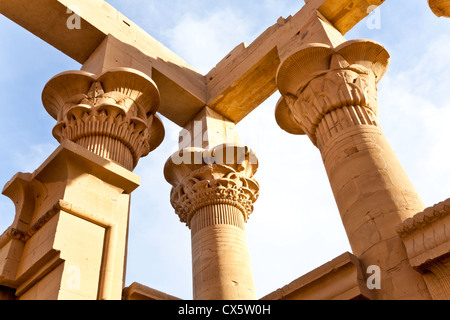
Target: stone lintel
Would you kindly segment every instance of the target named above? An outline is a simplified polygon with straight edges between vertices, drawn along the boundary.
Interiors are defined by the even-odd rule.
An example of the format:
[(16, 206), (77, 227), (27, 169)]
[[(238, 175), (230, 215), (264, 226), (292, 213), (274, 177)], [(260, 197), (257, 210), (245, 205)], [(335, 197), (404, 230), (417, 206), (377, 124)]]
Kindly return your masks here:
[(226, 117), (237, 124), (268, 98), (277, 91), (276, 80), (276, 74), (282, 60), (291, 54), (300, 45), (311, 43), (324, 43), (331, 46), (336, 46), (345, 41), (345, 38), (310, 5), (306, 5), (293, 16), (286, 18), (280, 18), (277, 23), (270, 27), (248, 46), (242, 44), (237, 47), (221, 61), (206, 75), (207, 95), (207, 106)]
[[(383, 0), (347, 0), (343, 1), (327, 0), (312, 0), (307, 2), (298, 13), (287, 18), (280, 18), (276, 24), (270, 27), (249, 46), (241, 44), (221, 61), (205, 77), (197, 72), (183, 60), (124, 16), (105, 1), (59, 0), (37, 0), (30, 4), (29, 0), (0, 1), (0, 12), (7, 17), (72, 58), (81, 63), (86, 70), (98, 69), (104, 63), (111, 67), (132, 67), (151, 75), (161, 91), (162, 100), (159, 113), (182, 127), (206, 105), (236, 123), (240, 121), (276, 91), (275, 76), (280, 61), (289, 50), (291, 44), (299, 41), (307, 43), (314, 42), (333, 44), (344, 33), (368, 15), (367, 8), (372, 5), (380, 5)], [(81, 29), (71, 29), (67, 27), (68, 18), (74, 13), (79, 15), (81, 22)], [(105, 38), (110, 44), (105, 47)]]
[(136, 282), (127, 287), (123, 289), (123, 293), (122, 300), (138, 300), (143, 301), (143, 300), (147, 301), (152, 300), (152, 301), (171, 300), (171, 301), (176, 300), (181, 300), (181, 299), (171, 295), (162, 292)]
[(318, 11), (326, 17), (334, 26), (338, 30), (343, 34), (345, 34), (353, 28), (357, 24), (371, 13), (375, 9), (382, 4), (386, 2), (385, 0), (368, 0), (360, 1), (348, 0), (334, 1), (312, 0), (308, 0), (307, 3), (322, 2), (322, 4), (318, 7)]
[(261, 298), (261, 300), (359, 300), (364, 300), (371, 299), (372, 293), (367, 287), (365, 277), (359, 261), (357, 257), (347, 252), (301, 277), (295, 280), (289, 284)]
[[(179, 90), (190, 93), (204, 100), (204, 77), (177, 55), (151, 36), (105, 1), (101, 0), (92, 1), (74, 0), (37, 0), (32, 2), (25, 0), (0, 2), (0, 13), (42, 39), (81, 64), (85, 64), (94, 52), (101, 46), (104, 39), (110, 35), (115, 38), (120, 46), (116, 45), (114, 49), (119, 49), (116, 55), (120, 57), (115, 67), (122, 67), (131, 62), (144, 72), (153, 69), (163, 75), (165, 84), (170, 85)], [(80, 28), (68, 28), (67, 24), (70, 17), (75, 14), (80, 17)], [(124, 49), (131, 53), (123, 56)], [(159, 87), (161, 81), (156, 81)]]
[(204, 77), (187, 68), (182, 69), (176, 64), (163, 63), (160, 59), (153, 61), (146, 53), (135, 46), (117, 39), (114, 35), (108, 34), (98, 47), (83, 64), (82, 70), (96, 74), (100, 74), (106, 71), (120, 67), (132, 68), (144, 73), (151, 78), (156, 84), (160, 93), (161, 100), (158, 112), (178, 125), (183, 126), (198, 112), (205, 106), (206, 100), (206, 90)]

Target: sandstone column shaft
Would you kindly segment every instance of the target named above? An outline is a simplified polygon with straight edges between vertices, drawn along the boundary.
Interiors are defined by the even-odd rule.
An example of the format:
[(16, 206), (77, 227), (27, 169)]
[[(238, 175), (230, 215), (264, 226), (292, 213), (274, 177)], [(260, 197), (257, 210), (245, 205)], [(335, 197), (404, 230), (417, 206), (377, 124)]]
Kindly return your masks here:
[[(186, 223), (191, 230), (193, 285), (193, 295), (195, 300), (251, 300), (256, 299), (254, 284), (245, 230), (245, 224), (250, 214), (253, 210), (253, 203), (258, 198), (259, 186), (252, 178), (257, 169), (257, 162), (250, 161), (256, 159), (247, 149), (224, 144), (216, 147), (211, 150), (197, 149), (187, 149), (183, 150), (185, 162), (176, 164), (173, 155), (166, 164), (165, 171), (166, 178), (173, 186), (171, 194), (171, 202), (182, 222)], [(239, 156), (232, 156), (233, 160), (226, 162), (217, 161), (220, 155), (241, 150), (246, 150)], [(189, 163), (189, 159), (203, 159), (201, 163)], [(209, 152), (216, 154), (216, 158), (209, 156)]]
[(195, 213), (191, 222), (194, 299), (199, 300), (210, 299), (217, 300), (228, 299), (256, 299), (245, 230), (245, 224), (242, 212), (234, 206), (226, 204), (218, 204), (201, 208)]
[(366, 268), (372, 264), (381, 267), (381, 289), (374, 294), (377, 299), (418, 299), (429, 298), (422, 276), (409, 265), (403, 244), (395, 229), (396, 225), (424, 209), (424, 205), (379, 126), (377, 116), (378, 110), (376, 86), (384, 74), (388, 66), (389, 56), (382, 46), (370, 41), (349, 41), (335, 48), (322, 45), (313, 45), (303, 48), (283, 62), (278, 74), (278, 85), (283, 96), (278, 105), (276, 114), (278, 122), (283, 129), (294, 134), (307, 134), (321, 152), (332, 190), (353, 252), (362, 261)]
[[(354, 254), (358, 256), (365, 266), (378, 265), (383, 270), (381, 298), (421, 298), (425, 287), (422, 283), (420, 274), (411, 268), (405, 259), (406, 255), (402, 241), (396, 232), (395, 227), (406, 219), (423, 210), (424, 206), (413, 186), (379, 127), (372, 124), (358, 124), (353, 127), (337, 132), (321, 149), (323, 159), (330, 183), (346, 232)], [(417, 287), (417, 283), (421, 283), (421, 289)]]

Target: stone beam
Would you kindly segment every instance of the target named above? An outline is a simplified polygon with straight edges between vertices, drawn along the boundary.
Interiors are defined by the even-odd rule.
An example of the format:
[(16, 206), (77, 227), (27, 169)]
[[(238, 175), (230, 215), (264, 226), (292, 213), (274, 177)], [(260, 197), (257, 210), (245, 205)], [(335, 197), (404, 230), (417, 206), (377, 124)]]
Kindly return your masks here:
[(242, 43), (232, 51), (214, 68), (206, 75), (207, 91), (207, 103), (209, 107), (236, 123), (240, 121), (269, 97), (277, 90), (275, 82), (276, 73), (281, 60), (290, 53), (292, 46), (316, 42), (332, 45), (339, 44), (343, 40), (342, 36), (368, 15), (371, 10), (385, 1), (383, 0), (308, 0), (301, 10), (285, 19), (281, 17), (278, 21), (259, 36), (253, 43), (248, 46)]
[[(200, 111), (205, 107), (206, 89), (204, 82), (204, 77), (198, 78), (193, 78), (191, 73), (181, 72), (178, 66), (174, 63), (161, 65), (161, 68), (155, 68), (146, 54), (131, 45), (119, 40), (112, 35), (108, 35), (100, 45), (91, 55), (83, 65), (82, 70), (95, 74), (100, 74), (112, 69), (120, 67), (132, 68), (140, 71), (151, 77), (156, 84), (160, 93), (160, 105), (158, 112), (180, 126), (184, 126), (188, 122)], [(189, 87), (197, 88), (190, 91)], [(194, 94), (196, 90), (200, 94)]]
[(349, 31), (362, 20), (369, 15), (372, 10), (385, 2), (385, 0), (340, 0), (342, 1), (304, 0), (308, 3), (319, 2), (323, 2), (323, 4), (317, 6), (319, 12), (331, 22), (337, 30), (339, 30), (343, 35)]
[[(159, 113), (180, 126), (184, 126), (206, 105), (236, 123), (240, 121), (272, 94), (276, 91), (275, 80), (276, 71), (284, 54), (288, 54), (291, 43), (319, 41), (331, 44), (323, 39), (320, 29), (344, 34), (368, 15), (368, 7), (380, 5), (385, 0), (305, 0), (306, 3), (298, 13), (286, 19), (280, 18), (276, 24), (269, 28), (249, 46), (242, 44), (232, 51), (214, 68), (205, 76), (197, 72), (183, 60), (103, 0), (88, 1), (78, 0), (0, 0), (0, 12), (13, 21), (83, 65), (88, 61), (90, 66), (83, 69), (97, 74), (99, 70), (91, 71), (93, 55), (97, 56), (108, 46), (115, 47), (121, 58), (110, 67), (131, 67), (146, 73), (153, 78), (160, 91), (162, 99)], [(67, 27), (67, 21), (71, 14), (72, 10), (80, 16), (80, 29), (71, 29)], [(109, 60), (115, 62), (116, 55)], [(316, 21), (319, 15), (321, 22)], [(104, 55), (107, 60), (107, 50)]]
[(373, 292), (367, 286), (365, 273), (358, 258), (349, 252), (347, 252), (295, 280), (283, 287), (261, 298), (261, 300), (301, 300), (305, 301), (318, 300), (369, 300), (373, 299)]
[(294, 44), (314, 42), (333, 44), (330, 39), (337, 38), (338, 43), (343, 41), (342, 35), (326, 22), (315, 9), (306, 6), (294, 16), (286, 19), (280, 18), (277, 23), (269, 28), (263, 33), (249, 46), (243, 43), (238, 46), (224, 59), (206, 75), (207, 93), (207, 104), (210, 108), (236, 123), (243, 119), (276, 91), (276, 73), (282, 58), (289, 53), (290, 47)]
[[(20, 0), (14, 1), (0, 0), (0, 13), (80, 63), (85, 64), (93, 54), (102, 49), (108, 35), (115, 40), (114, 45), (117, 52), (123, 57), (113, 67), (132, 67), (153, 76), (162, 96), (173, 97), (167, 101), (163, 100), (160, 107), (159, 112), (181, 126), (190, 119), (189, 114), (195, 115), (205, 104), (206, 96), (204, 76), (197, 72), (182, 59), (148, 34), (106, 2), (102, 0), (89, 1), (77, 0)], [(71, 29), (67, 27), (67, 21), (75, 12), (80, 18), (80, 28)], [(185, 110), (187, 101), (187, 107), (192, 110)], [(128, 59), (123, 59), (125, 53)]]

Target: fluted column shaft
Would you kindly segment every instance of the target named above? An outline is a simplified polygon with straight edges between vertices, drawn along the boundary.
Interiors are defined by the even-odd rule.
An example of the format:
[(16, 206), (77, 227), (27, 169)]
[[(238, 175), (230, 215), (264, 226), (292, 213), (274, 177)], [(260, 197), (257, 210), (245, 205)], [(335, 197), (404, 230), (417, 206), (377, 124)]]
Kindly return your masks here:
[(199, 300), (211, 299), (216, 300), (256, 299), (253, 277), (247, 243), (244, 218), (242, 212), (234, 206), (226, 204), (216, 204), (199, 209), (193, 216), (191, 223), (192, 261), (194, 299)]
[(422, 298), (424, 293), (424, 287), (420, 274), (413, 270), (406, 259), (407, 255), (400, 237), (396, 233), (395, 226), (425, 208), (396, 156), (379, 127), (361, 124), (334, 135), (321, 149), (323, 160), (342, 220), (353, 251), (367, 267), (371, 265), (377, 265), (381, 267), (382, 273), (382, 290), (378, 291), (380, 298), (389, 299)]
[[(174, 186), (171, 193), (171, 202), (180, 219), (191, 229), (193, 286), (193, 299), (198, 300), (251, 300), (256, 299), (254, 284), (245, 230), (245, 224), (253, 209), (253, 203), (258, 198), (259, 186), (252, 178), (256, 170), (257, 162), (251, 163), (251, 159), (256, 159), (250, 152), (245, 152), (244, 157), (233, 157), (233, 161), (217, 163), (217, 158), (207, 156), (208, 160), (202, 163), (185, 163), (175, 164), (172, 157), (167, 163), (165, 169), (166, 179)], [(233, 146), (222, 145), (212, 149), (212, 153), (224, 155), (228, 152), (235, 152), (244, 149)], [(204, 158), (208, 150), (196, 151), (183, 150), (186, 154), (204, 153), (200, 158)], [(195, 159), (200, 157), (190, 156), (185, 159)]]
[(379, 126), (377, 117), (378, 107), (376, 95), (376, 86), (387, 68), (389, 56), (382, 46), (369, 41), (350, 41), (335, 48), (317, 45), (304, 48), (283, 62), (278, 75), (278, 85), (283, 96), (277, 108), (277, 119), (281, 127), (292, 133), (308, 135), (312, 141), (320, 150), (334, 196), (353, 252), (365, 266), (376, 265), (381, 269), (381, 289), (374, 292), (377, 299), (417, 299), (430, 298), (421, 275), (412, 269), (408, 262), (404, 246), (395, 228), (401, 222), (424, 209), (424, 205)]

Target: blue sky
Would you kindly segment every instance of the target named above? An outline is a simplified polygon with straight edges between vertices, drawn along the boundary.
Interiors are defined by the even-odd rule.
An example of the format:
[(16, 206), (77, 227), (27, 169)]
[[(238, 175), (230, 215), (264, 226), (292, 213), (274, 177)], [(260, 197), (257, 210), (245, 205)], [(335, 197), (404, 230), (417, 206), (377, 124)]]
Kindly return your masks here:
[[(279, 95), (275, 94), (237, 126), (243, 142), (257, 152), (260, 164), (256, 178), (261, 186), (261, 194), (246, 229), (258, 298), (262, 297), (350, 249), (319, 153), (306, 137), (291, 136), (278, 128), (274, 119), (274, 108)], [(380, 123), (387, 137), (426, 205), (431, 206), (450, 197), (450, 169), (449, 163), (450, 115), (450, 20), (433, 16), (425, 0), (391, 0), (380, 6), (380, 28), (370, 29), (366, 19), (346, 35), (346, 39), (365, 38), (377, 41), (386, 47), (391, 55), (390, 69), (379, 85)], [(0, 185), (4, 185), (16, 172), (33, 172), (58, 145), (51, 132), (55, 122), (45, 111), (41, 102), (42, 89), (50, 78), (63, 71), (80, 69), (79, 64), (0, 15), (0, 91), (2, 98), (2, 125), (0, 129), (0, 145), (3, 150), (0, 160)], [(111, 4), (202, 73), (206, 73), (240, 42), (250, 43), (281, 16), (287, 17), (300, 9), (304, 1), (255, 0), (251, 1), (198, 1), (110, 0)], [(141, 176), (141, 185), (132, 196), (127, 273), (126, 285), (135, 281), (184, 299), (192, 298), (190, 231), (180, 223), (169, 202), (170, 185), (163, 178), (163, 164), (176, 149), (180, 128), (163, 118), (166, 129), (166, 139), (160, 147), (140, 162), (135, 172)], [(6, 229), (14, 218), (14, 206), (8, 198), (0, 196), (0, 230)]]

